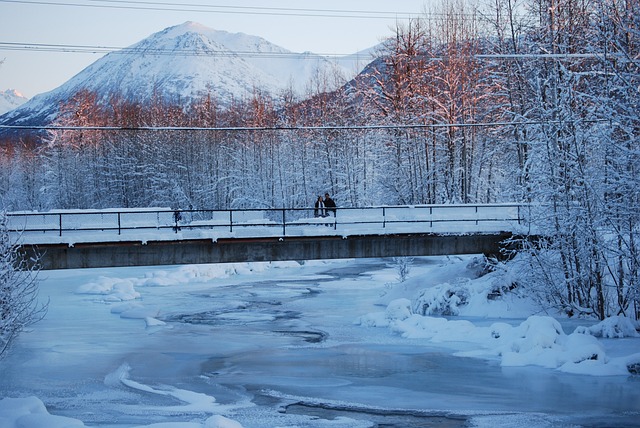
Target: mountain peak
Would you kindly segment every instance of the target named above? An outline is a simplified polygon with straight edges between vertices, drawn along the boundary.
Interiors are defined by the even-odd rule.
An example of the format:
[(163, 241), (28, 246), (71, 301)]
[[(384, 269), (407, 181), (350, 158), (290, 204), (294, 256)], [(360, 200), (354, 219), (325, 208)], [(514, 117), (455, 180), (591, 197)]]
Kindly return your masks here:
[(169, 27), (163, 30), (151, 35), (149, 38), (159, 37), (172, 38), (181, 36), (188, 33), (193, 33), (209, 37), (218, 33), (227, 33), (226, 31), (216, 30), (205, 26), (199, 23), (192, 21), (187, 21), (181, 24)]
[(127, 48), (109, 53), (89, 66), (58, 88), (35, 97), (24, 105), (2, 117), (2, 123), (29, 122), (33, 120), (45, 122), (55, 118), (60, 104), (79, 92), (85, 90), (96, 94), (99, 103), (108, 103), (113, 97), (144, 104), (158, 97), (166, 101), (184, 105), (210, 95), (223, 105), (250, 95), (258, 88), (265, 93), (275, 94), (292, 87), (301, 94), (318, 69), (335, 70), (336, 64), (321, 56), (308, 53), (301, 54), (293, 53), (258, 36), (214, 30), (192, 20), (160, 31)]
[(18, 107), (28, 101), (28, 99), (18, 91), (14, 89), (8, 89), (0, 93), (0, 115), (5, 113)]
[(188, 31), (202, 32), (206, 32), (211, 31), (211, 29), (197, 22), (193, 21), (187, 21), (182, 24), (177, 25), (172, 28), (182, 28), (180, 27), (190, 30)]
[(23, 94), (15, 89), (8, 89), (1, 93), (6, 96), (10, 96), (18, 98), (26, 98)]

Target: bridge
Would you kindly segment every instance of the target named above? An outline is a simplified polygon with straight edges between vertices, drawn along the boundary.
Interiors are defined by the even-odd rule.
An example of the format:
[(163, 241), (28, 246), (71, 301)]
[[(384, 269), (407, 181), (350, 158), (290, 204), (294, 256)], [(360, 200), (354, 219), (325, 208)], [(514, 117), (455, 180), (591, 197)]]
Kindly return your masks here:
[(472, 205), (443, 205), (389, 206), (358, 208), (339, 208), (328, 217), (317, 217), (312, 208), (247, 209), (237, 210), (175, 210), (163, 208), (104, 210), (68, 210), (52, 212), (7, 212), (9, 230), (24, 256), (43, 269), (55, 269), (264, 261), (417, 256), (465, 254), (499, 254), (504, 242), (515, 235), (528, 234), (528, 206), (519, 204), (476, 204)]

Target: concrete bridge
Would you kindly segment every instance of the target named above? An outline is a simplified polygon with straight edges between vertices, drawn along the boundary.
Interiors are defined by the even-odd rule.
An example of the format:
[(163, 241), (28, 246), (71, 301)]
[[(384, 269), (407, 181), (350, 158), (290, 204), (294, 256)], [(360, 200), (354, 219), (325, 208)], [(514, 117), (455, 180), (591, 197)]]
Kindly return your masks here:
[(483, 204), (479, 205), (433, 205), (354, 208), (339, 208), (336, 213), (326, 217), (316, 217), (312, 209), (189, 210), (152, 209), (39, 212), (16, 212), (8, 214), (9, 228), (27, 258), (37, 260), (41, 269), (55, 269), (263, 261), (444, 255), (463, 254), (488, 254), (497, 255), (510, 237), (527, 233), (528, 207), (517, 204)]

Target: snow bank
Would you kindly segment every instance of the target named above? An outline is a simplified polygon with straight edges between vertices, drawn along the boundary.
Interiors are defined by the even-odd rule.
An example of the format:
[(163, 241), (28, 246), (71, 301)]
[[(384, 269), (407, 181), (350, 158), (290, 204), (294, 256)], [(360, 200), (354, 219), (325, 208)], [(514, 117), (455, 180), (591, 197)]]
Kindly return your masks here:
[(448, 259), (438, 269), (435, 277), (431, 272), (427, 275), (417, 275), (399, 284), (389, 284), (377, 304), (388, 305), (391, 301), (400, 298), (408, 298), (412, 300), (411, 309), (412, 313), (423, 315), (442, 316), (467, 316), (500, 318), (504, 317), (515, 318), (524, 318), (539, 310), (531, 299), (519, 288), (517, 274), (501, 265), (496, 266), (493, 272), (486, 274), (485, 258), (477, 257), (466, 259), (454, 257)]
[(546, 316), (532, 316), (516, 327), (501, 322), (495, 323), (488, 327), (479, 327), (466, 320), (454, 320), (408, 313), (411, 303), (407, 298), (391, 302), (386, 311), (368, 314), (356, 320), (356, 324), (372, 327), (385, 327), (405, 338), (429, 340), (434, 343), (441, 343), (474, 345), (475, 350), (456, 352), (457, 356), (488, 358), (499, 358), (502, 366), (522, 366), (533, 365), (573, 373), (596, 375), (629, 375), (634, 367), (640, 367), (640, 353), (620, 358), (608, 358), (601, 343), (593, 336), (576, 332), (566, 335), (556, 319)]
[(516, 366), (537, 365), (549, 368), (561, 368), (565, 366), (568, 370), (573, 365), (577, 365), (586, 361), (597, 361), (601, 365), (607, 362), (605, 352), (601, 344), (594, 337), (578, 334), (566, 335), (558, 321), (550, 317), (533, 316), (512, 330), (503, 331), (504, 337), (495, 338), (501, 343), (496, 347), (502, 357), (502, 366)]
[[(493, 359), (499, 359), (502, 366), (520, 366), (535, 365), (571, 373), (595, 375), (626, 375), (640, 373), (640, 353), (616, 358), (608, 357), (602, 344), (597, 338), (639, 337), (640, 325), (634, 320), (620, 316), (612, 317), (590, 327), (579, 327), (571, 334), (566, 334), (557, 320), (549, 316), (528, 316), (535, 312), (531, 301), (519, 289), (518, 282), (511, 271), (499, 270), (476, 278), (460, 276), (429, 286), (426, 278), (420, 277), (407, 282), (402, 289), (392, 294), (397, 297), (403, 294), (413, 298), (399, 297), (388, 302), (385, 311), (370, 313), (358, 318), (355, 323), (363, 326), (388, 328), (392, 332), (408, 339), (424, 339), (433, 343), (446, 344), (460, 350), (456, 355), (460, 356)], [(504, 322), (496, 322), (487, 327), (479, 327), (467, 320), (452, 319), (458, 315), (467, 317), (498, 318), (527, 318), (516, 327)]]

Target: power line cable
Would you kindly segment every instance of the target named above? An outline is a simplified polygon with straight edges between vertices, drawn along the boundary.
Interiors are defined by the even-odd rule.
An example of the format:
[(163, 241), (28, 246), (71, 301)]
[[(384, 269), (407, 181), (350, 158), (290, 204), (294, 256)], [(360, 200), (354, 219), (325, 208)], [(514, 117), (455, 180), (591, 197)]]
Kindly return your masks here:
[(62, 53), (88, 53), (92, 54), (103, 53), (128, 54), (163, 55), (176, 56), (174, 55), (193, 56), (222, 57), (243, 57), (266, 58), (279, 58), (295, 56), (304, 59), (317, 60), (319, 56), (325, 57), (336, 58), (354, 55), (349, 53), (344, 55), (324, 53), (317, 53), (311, 55), (286, 51), (280, 52), (240, 51), (209, 50), (183, 49), (172, 49), (141, 47), (129, 47), (125, 48), (110, 46), (86, 45), (58, 44), (30, 43), (0, 42), (0, 50), (15, 51), (49, 52)]
[(314, 126), (275, 126), (253, 127), (191, 127), (157, 126), (126, 127), (120, 126), (69, 126), (47, 125), (0, 125), (0, 129), (15, 130), (39, 130), (62, 131), (115, 131), (119, 132), (128, 131), (149, 131), (153, 132), (162, 131), (223, 131), (227, 132), (248, 131), (256, 132), (275, 131), (309, 131), (332, 130), (345, 130), (349, 131), (362, 130), (416, 129), (463, 128), (508, 126), (549, 125), (584, 123), (610, 123), (611, 119), (594, 119), (590, 120), (568, 121), (551, 121), (547, 120), (531, 121), (496, 122), (481, 123), (427, 124), (400, 124), (378, 125), (352, 125), (334, 126), (330, 125)]
[[(179, 3), (123, 0), (87, 0), (96, 3), (128, 4), (177, 7), (177, 6), (186, 7), (201, 7), (213, 9), (243, 10), (247, 10), (251, 11), (256, 10), (287, 12), (319, 13), (346, 14), (381, 15), (388, 16), (392, 12), (383, 11), (359, 10), (335, 9), (292, 8), (286, 7), (243, 6), (216, 5), (204, 4)], [(407, 16), (415, 15), (409, 12), (393, 12), (396, 15)]]
[(263, 7), (255, 6), (229, 6), (198, 4), (186, 4), (161, 2), (102, 0), (89, 0), (93, 3), (76, 3), (61, 1), (48, 1), (38, 0), (34, 1), (20, 0), (0, 0), (0, 3), (8, 3), (30, 5), (65, 6), (91, 8), (119, 9), (157, 11), (217, 13), (251, 15), (262, 15), (304, 17), (329, 18), (387, 19), (410, 19), (422, 13), (354, 10), (322, 9), (292, 8)]
[[(338, 59), (352, 54), (343, 55), (324, 53), (317, 53), (310, 55), (293, 52), (229, 51), (178, 49), (171, 49), (140, 47), (129, 47), (125, 48), (110, 46), (59, 44), (0, 42), (0, 50), (15, 50), (64, 53), (104, 53), (127, 54), (164, 55), (202, 56), (211, 57), (242, 57), (265, 58), (282, 58), (294, 56), (304, 59), (317, 60), (318, 56)], [(506, 60), (545, 59), (604, 59), (606, 54), (597, 52), (590, 53), (562, 53), (558, 54), (544, 53), (498, 54), (476, 54), (465, 56), (481, 60), (506, 59)], [(422, 59), (434, 61), (445, 60), (444, 56), (434, 56), (422, 55)], [(613, 56), (608, 52), (607, 57)]]

